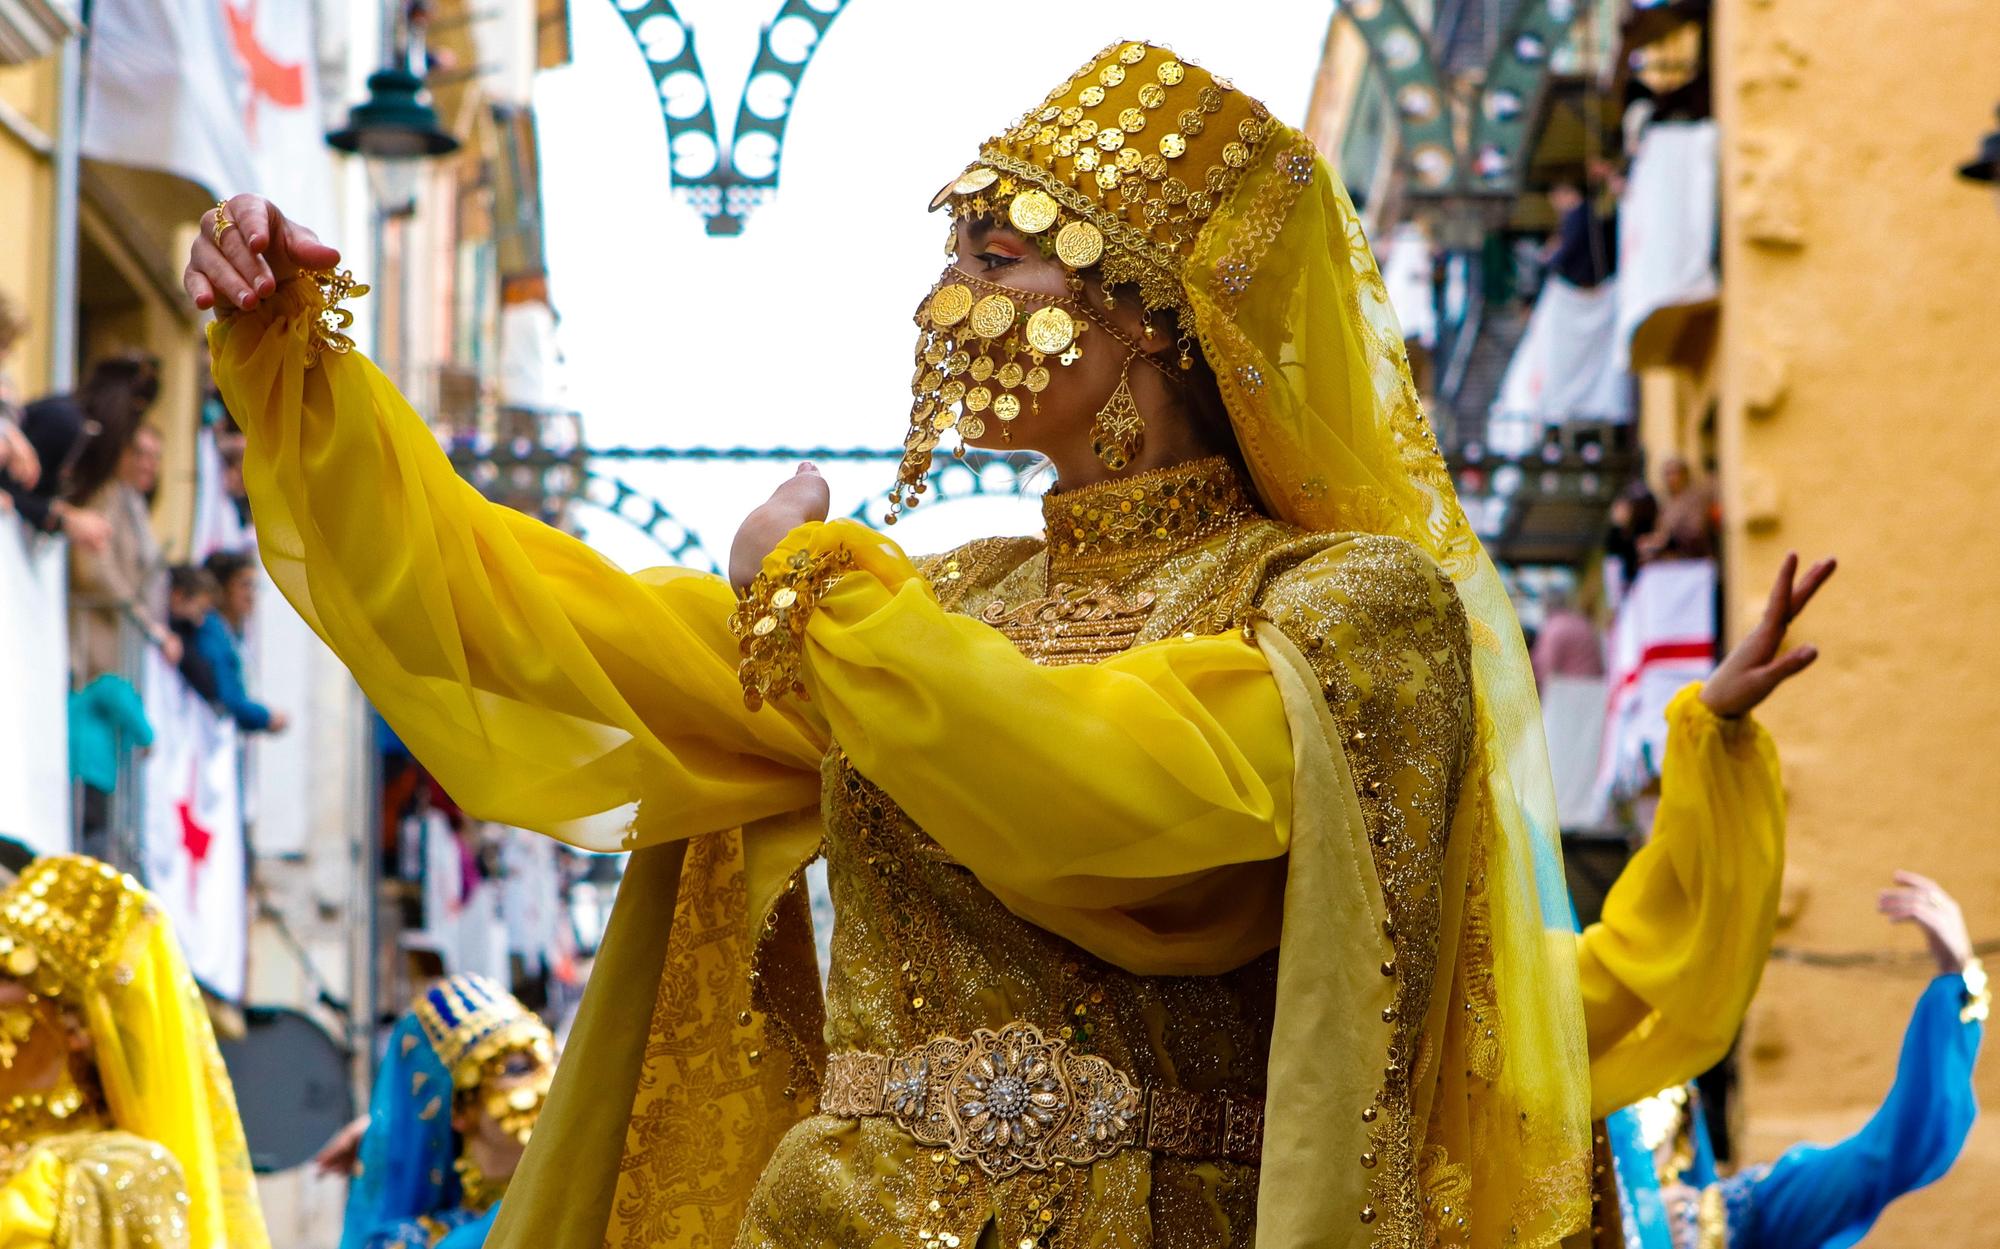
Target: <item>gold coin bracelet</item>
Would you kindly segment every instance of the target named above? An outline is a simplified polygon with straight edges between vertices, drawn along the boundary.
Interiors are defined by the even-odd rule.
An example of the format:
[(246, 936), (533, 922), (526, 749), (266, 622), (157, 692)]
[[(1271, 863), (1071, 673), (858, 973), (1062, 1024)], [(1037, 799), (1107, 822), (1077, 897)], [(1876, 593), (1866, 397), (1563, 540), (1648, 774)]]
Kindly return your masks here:
[(741, 659), (738, 670), (746, 707), (754, 713), (768, 700), (790, 694), (802, 700), (808, 697), (801, 670), (804, 634), (811, 612), (821, 598), (854, 565), (852, 556), (844, 547), (815, 553), (803, 549), (792, 554), (778, 573), (760, 572), (743, 593), (728, 625), (740, 642)]

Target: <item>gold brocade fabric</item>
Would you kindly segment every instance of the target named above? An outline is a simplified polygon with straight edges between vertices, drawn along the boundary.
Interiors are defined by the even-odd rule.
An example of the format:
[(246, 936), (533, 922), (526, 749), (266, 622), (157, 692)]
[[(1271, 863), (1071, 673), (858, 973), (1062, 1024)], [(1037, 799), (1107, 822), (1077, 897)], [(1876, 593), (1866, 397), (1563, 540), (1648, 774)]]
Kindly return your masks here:
[[(1425, 1017), (1435, 988), (1445, 837), (1469, 748), (1468, 643), (1450, 587), (1417, 550), (1395, 539), (1310, 536), (1253, 513), (1227, 464), (1214, 460), (1049, 497), (1044, 506), (1055, 552), (1031, 540), (982, 541), (932, 561), (928, 571), (948, 609), (999, 623), (1028, 657), (1060, 664), (1102, 658), (1143, 642), (1236, 629), (1269, 615), (1311, 656), (1332, 713), (1351, 738), (1350, 757), (1397, 936), (1396, 1022), (1354, 1021), (1355, 1035), (1325, 1038), (1330, 1046), (1376, 1038), (1387, 1074), (1376, 1097), (1357, 1089), (1352, 1112), (1377, 1124), (1378, 1150), (1348, 1165), (1375, 1173), (1381, 1222), (1418, 1204), (1407, 1063), (1429, 1061), (1410, 1022)], [(1148, 1085), (1265, 1096), (1276, 982), (1275, 952), (1218, 976), (1142, 976), (1123, 971), (1011, 912), (836, 751), (825, 763), (826, 852), (837, 917), (825, 1033), (831, 1051), (899, 1052), (935, 1038), (1027, 1020)], [(750, 1202), (738, 1245), (975, 1244), (989, 1229), (1001, 1242), (1222, 1247), (1254, 1243), (1258, 1171), (1232, 1162), (1156, 1157), (1131, 1148), (1089, 1167), (989, 1179), (975, 1166), (923, 1148), (889, 1120), (810, 1116), (778, 1143)], [(1249, 865), (1242, 886), (1266, 892), (1274, 947), (1285, 876), (1283, 861)], [(618, 1207), (613, 1244), (640, 1244), (662, 1231), (643, 1200)], [(1095, 628), (1115, 601), (1124, 623), (1114, 632)], [(671, 970), (660, 1003), (686, 999)], [(655, 1046), (676, 1034), (655, 1020)]]
[(98, 1130), (47, 1137), (0, 1168), (0, 1248), (15, 1249), (46, 1245), (51, 1249), (185, 1249), (190, 1243), (188, 1197), (182, 1169), (172, 1155), (159, 1145), (125, 1132)]

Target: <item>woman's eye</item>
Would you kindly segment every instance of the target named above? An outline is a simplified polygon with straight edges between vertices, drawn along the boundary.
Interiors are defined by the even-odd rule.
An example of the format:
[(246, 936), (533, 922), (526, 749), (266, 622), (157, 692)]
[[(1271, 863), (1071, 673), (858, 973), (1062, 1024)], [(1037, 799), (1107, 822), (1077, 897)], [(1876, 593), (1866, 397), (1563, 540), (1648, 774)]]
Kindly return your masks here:
[(976, 259), (980, 260), (987, 271), (998, 269), (1018, 262), (1022, 258), (1002, 253), (984, 252), (977, 254)]

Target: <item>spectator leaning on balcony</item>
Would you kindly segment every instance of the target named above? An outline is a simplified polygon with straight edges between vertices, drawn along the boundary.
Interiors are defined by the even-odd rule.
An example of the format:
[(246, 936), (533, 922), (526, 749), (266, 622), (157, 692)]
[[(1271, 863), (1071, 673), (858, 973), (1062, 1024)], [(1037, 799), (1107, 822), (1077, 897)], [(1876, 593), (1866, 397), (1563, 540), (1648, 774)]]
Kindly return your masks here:
[(194, 635), (197, 648), (213, 672), (220, 706), (243, 731), (282, 732), (289, 722), (283, 713), (275, 712), (250, 697), (244, 676), (241, 648), (242, 637), (255, 604), (258, 574), (252, 556), (235, 552), (219, 552), (210, 556), (204, 566), (216, 584), (216, 604)]
[(11, 470), (0, 474), (0, 483), (27, 524), (44, 532), (65, 534), (74, 546), (101, 553), (110, 543), (111, 527), (104, 517), (81, 505), (116, 474), (125, 446), (158, 393), (158, 361), (144, 354), (125, 354), (98, 361), (77, 393), (48, 396), (26, 406), (18, 426), (33, 454), (37, 469), (28, 481)]
[(1688, 461), (1679, 455), (1665, 459), (1661, 469), (1664, 491), (1656, 524), (1652, 532), (1639, 538), (1637, 545), (1642, 559), (1701, 559), (1713, 557), (1715, 544), (1716, 521), (1714, 496), (1706, 485), (1695, 482)]
[(1548, 271), (1579, 289), (1592, 289), (1615, 273), (1617, 262), (1617, 221), (1616, 210), (1600, 216), (1582, 189), (1574, 183), (1564, 182), (1551, 189), (1549, 199), (1558, 216), (1558, 229), (1544, 248), (1543, 258)]
[(122, 669), (122, 627), (128, 623), (161, 649), (170, 663), (178, 662), (182, 644), (166, 624), (167, 564), (151, 526), (150, 498), (158, 483), (162, 445), (158, 431), (148, 426), (137, 426), (119, 457), (115, 474), (83, 506), (107, 521), (111, 535), (103, 551), (71, 550), (71, 644), (79, 681)]
[(192, 690), (211, 705), (221, 701), (214, 668), (197, 641), (200, 628), (214, 609), (218, 595), (214, 579), (204, 567), (185, 563), (169, 569), (168, 624), (180, 645), (179, 672)]

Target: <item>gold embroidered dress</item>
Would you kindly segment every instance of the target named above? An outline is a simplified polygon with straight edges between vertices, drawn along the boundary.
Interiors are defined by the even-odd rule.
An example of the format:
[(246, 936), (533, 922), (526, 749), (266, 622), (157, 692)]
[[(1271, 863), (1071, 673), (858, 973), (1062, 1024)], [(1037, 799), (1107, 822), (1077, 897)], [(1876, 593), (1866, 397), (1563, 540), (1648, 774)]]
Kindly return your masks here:
[[(1668, 837), (1637, 917), (1584, 939), (1590, 995), (1608, 1014), (1587, 1032), (1527, 660), (1504, 593), (1458, 508), (1409, 383), (1393, 321), (1351, 205), (1308, 143), (1220, 80), (1152, 45), (1111, 46), (1002, 137), (940, 198), (959, 213), (1006, 214), (1030, 192), (1036, 233), (1088, 222), (1106, 239), (1101, 272), (1189, 325), (1227, 400), (1251, 480), (1216, 459), (1049, 496), (1046, 539), (991, 539), (921, 563), (853, 521), (802, 526), (774, 553), (745, 605), (718, 578), (668, 568), (628, 577), (567, 536), (478, 498), (382, 375), (338, 340), (325, 281), (302, 278), (212, 331), (217, 382), (250, 439), (245, 469), (266, 566), (408, 744), (465, 807), (599, 849), (637, 850), (547, 1109), (493, 1234), (495, 1246), (702, 1245), (1547, 1245), (1587, 1223), (1591, 1053), (1676, 1058), (1648, 1042), (1714, 1001), (1662, 996), (1638, 945), (1692, 917), (1756, 937), (1775, 827), (1731, 837), (1710, 811)], [(837, 905), (832, 978), (820, 994), (798, 872), (823, 849)], [(1718, 850), (1754, 900), (1731, 911), (1702, 874)], [(1102, 158), (1141, 133), (1155, 159)]]

